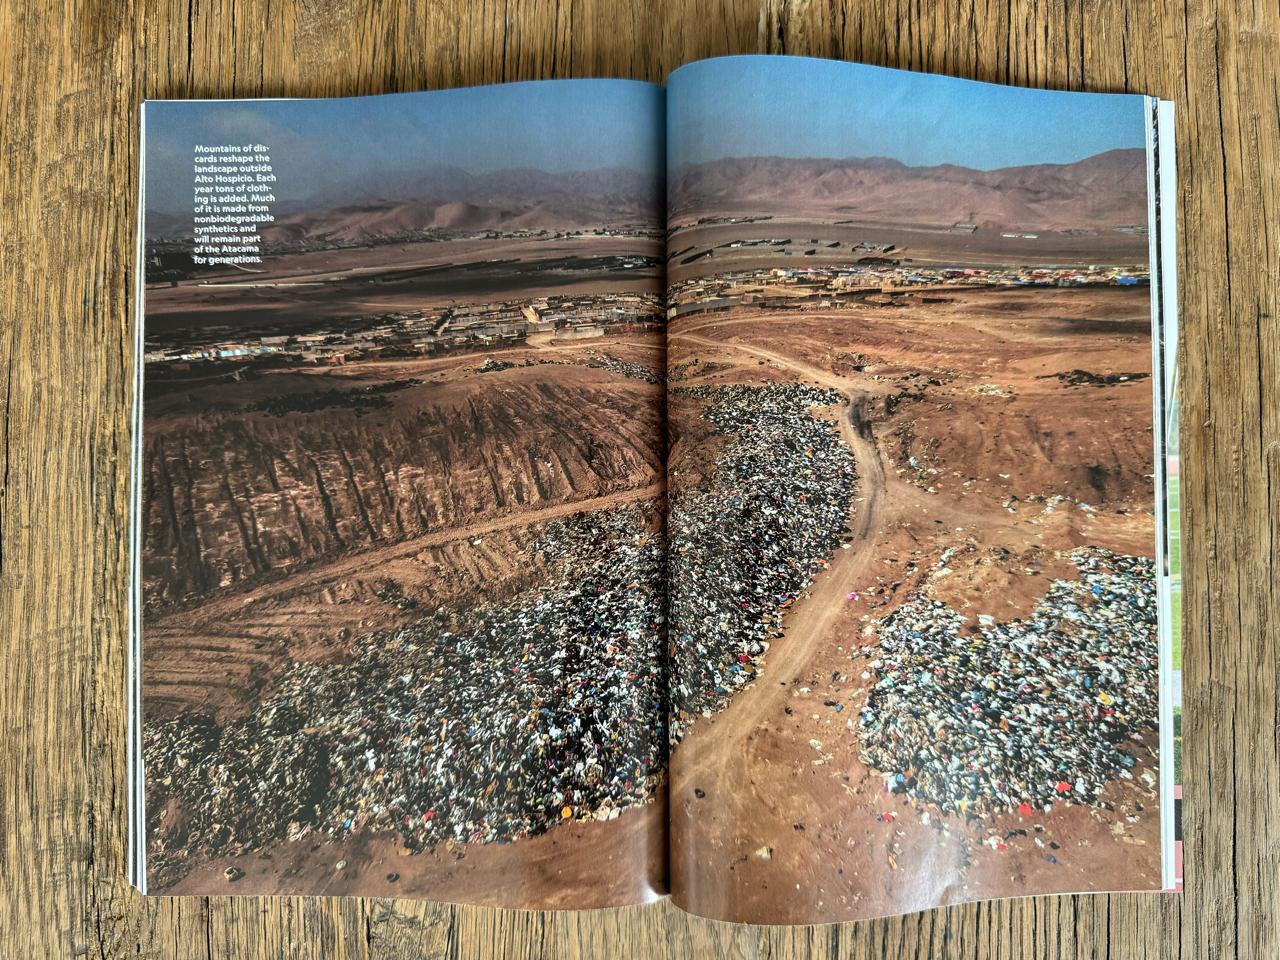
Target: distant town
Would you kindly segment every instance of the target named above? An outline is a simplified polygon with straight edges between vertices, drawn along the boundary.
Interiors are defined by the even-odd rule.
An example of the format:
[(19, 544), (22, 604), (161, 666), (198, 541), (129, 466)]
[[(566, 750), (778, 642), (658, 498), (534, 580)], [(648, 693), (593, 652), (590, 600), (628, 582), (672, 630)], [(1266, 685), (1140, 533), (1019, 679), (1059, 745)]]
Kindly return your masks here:
[(360, 359), (424, 356), (516, 345), (537, 337), (550, 342), (588, 339), (661, 326), (663, 317), (663, 299), (655, 293), (612, 293), (595, 295), (557, 296), (449, 306), (360, 317), (331, 324), (331, 328), (286, 335), (232, 336), (230, 328), (210, 325), (204, 329), (207, 342), (145, 352), (144, 361), (181, 366), (203, 361), (272, 358), (303, 363), (336, 365)]
[[(552, 241), (621, 238), (663, 240), (664, 231), (639, 223), (623, 224), (573, 229), (491, 229), (459, 230), (454, 228), (424, 227), (371, 235), (363, 234), (353, 237), (341, 237), (328, 232), (299, 237), (277, 236), (264, 237), (261, 249), (264, 254), (276, 256), (406, 244), (487, 241)], [(147, 283), (177, 282), (210, 274), (208, 269), (194, 266), (191, 259), (193, 241), (188, 227), (156, 234), (148, 238), (145, 264)]]
[[(914, 287), (976, 286), (1021, 287), (1142, 286), (1150, 282), (1145, 266), (1002, 267), (998, 268), (953, 267), (928, 268), (871, 254), (852, 266), (813, 266), (740, 270), (685, 280), (670, 286), (667, 314), (668, 321), (692, 313), (719, 311), (743, 305), (774, 309), (837, 308), (878, 295)], [(889, 245), (882, 246), (878, 253), (889, 253)]]

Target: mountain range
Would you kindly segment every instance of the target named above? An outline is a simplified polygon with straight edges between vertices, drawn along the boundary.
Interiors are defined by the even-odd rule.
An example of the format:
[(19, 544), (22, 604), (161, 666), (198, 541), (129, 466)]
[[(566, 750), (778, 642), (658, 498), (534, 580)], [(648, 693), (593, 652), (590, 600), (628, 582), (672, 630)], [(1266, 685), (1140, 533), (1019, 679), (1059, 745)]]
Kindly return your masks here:
[[(279, 200), (273, 207), (275, 222), (262, 228), (261, 235), (266, 243), (324, 242), (355, 242), (408, 235), (429, 228), (463, 231), (491, 229), (570, 229), (662, 218), (662, 184), (639, 171), (623, 167), (557, 172), (528, 168), (511, 168), (475, 174), (453, 166), (427, 166), (412, 170), (358, 174), (300, 200)], [(176, 236), (191, 232), (190, 214), (153, 211), (148, 212), (148, 231), (154, 236)]]
[(320, 195), (281, 217), (262, 234), (267, 242), (306, 239), (353, 241), (402, 234), (429, 228), (452, 230), (515, 229), (567, 229), (653, 218), (661, 213), (661, 187), (653, 179), (629, 168), (609, 168), (555, 173), (531, 168), (513, 168), (474, 174), (457, 167), (439, 166), (347, 182), (339, 192)]
[(727, 158), (683, 167), (669, 180), (669, 216), (732, 214), (814, 215), (824, 218), (943, 225), (969, 221), (985, 227), (1054, 230), (1112, 227), (1147, 222), (1145, 150), (1128, 148), (1108, 151), (1072, 163), (1026, 165), (982, 171), (955, 165), (911, 166), (883, 157), (837, 159), (766, 156)]
[[(1145, 151), (1136, 148), (1111, 150), (1073, 163), (1026, 165), (983, 171), (955, 165), (910, 166), (889, 158), (792, 158), (773, 156), (733, 157), (682, 167), (669, 180), (667, 195), (669, 217), (760, 214), (947, 226), (959, 222), (1017, 230), (1062, 230), (1120, 226), (1147, 222)], [(661, 184), (636, 170), (615, 167), (562, 173), (518, 167), (477, 174), (456, 167), (437, 166), (399, 172), (358, 175), (304, 200), (281, 201), (275, 205), (276, 221), (261, 231), (266, 243), (331, 242), (348, 243), (411, 235), (422, 230), (573, 229), (662, 217)], [(192, 229), (189, 216), (152, 213), (147, 218), (152, 235), (179, 235)]]

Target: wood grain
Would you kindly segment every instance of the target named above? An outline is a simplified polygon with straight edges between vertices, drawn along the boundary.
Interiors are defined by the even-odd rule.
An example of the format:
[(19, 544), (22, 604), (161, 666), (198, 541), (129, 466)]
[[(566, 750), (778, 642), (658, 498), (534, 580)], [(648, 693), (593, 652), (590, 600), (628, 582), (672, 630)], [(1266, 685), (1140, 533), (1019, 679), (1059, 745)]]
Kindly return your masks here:
[[(149, 2), (0, 0), (0, 122), (0, 638), (0, 715), (5, 723), (0, 768), (0, 956), (18, 958), (772, 957), (908, 958), (1277, 958), (1280, 954), (1280, 739), (1277, 682), (1280, 630), (1280, 327), (1276, 305), (1280, 267), (1280, 110), (1277, 97), (1280, 11), (1255, 1), (904, 0), (807, 2), (512, 0)], [(816, 54), (1021, 84), (1154, 93), (1177, 101), (1183, 400), (1187, 883), (1185, 896), (1060, 897), (966, 906), (890, 920), (813, 928), (748, 928), (698, 921), (666, 905), (609, 912), (531, 914), (380, 900), (141, 899), (125, 883), (124, 676), (132, 263), (138, 101), (146, 97), (356, 94), (543, 77), (614, 75), (658, 80), (681, 62), (731, 51)]]

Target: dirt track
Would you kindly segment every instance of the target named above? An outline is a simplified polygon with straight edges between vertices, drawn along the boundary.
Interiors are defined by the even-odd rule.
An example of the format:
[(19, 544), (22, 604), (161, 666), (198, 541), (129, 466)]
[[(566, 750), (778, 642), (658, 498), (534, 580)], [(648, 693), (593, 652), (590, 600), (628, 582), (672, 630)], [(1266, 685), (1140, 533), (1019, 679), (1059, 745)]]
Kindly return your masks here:
[[(223, 723), (255, 707), (294, 663), (345, 661), (357, 636), (413, 622), (427, 609), (499, 602), (537, 585), (546, 570), (531, 548), (545, 524), (576, 514), (663, 499), (660, 385), (573, 360), (600, 351), (650, 368), (662, 366), (660, 337), (641, 335), (567, 343), (530, 343), (514, 349), (433, 359), (372, 361), (334, 370), (302, 369), (216, 389), (221, 412), (239, 432), (218, 432), (229, 453), (189, 458), (194, 469), (214, 470), (229, 461), (245, 474), (260, 462), (244, 456), (246, 423), (272, 443), (309, 427), (377, 448), (375, 458), (353, 453), (345, 486), (330, 483), (325, 489), (349, 491), (354, 505), (331, 511), (344, 537), (303, 557), (266, 553), (262, 570), (157, 604), (144, 630), (146, 714), (161, 717), (188, 710), (212, 714)], [(279, 844), (239, 856), (197, 860), (172, 892), (386, 894), (533, 908), (598, 907), (653, 899), (665, 883), (665, 786), (653, 802), (627, 810), (613, 822), (562, 822), (546, 834), (512, 843), (444, 845), (410, 856), (391, 834)], [(292, 412), (279, 416), (244, 408), (259, 396), (336, 396), (371, 384), (413, 383), (393, 396), (393, 403), (356, 416), (344, 406)], [(210, 526), (209, 500), (254, 488), (255, 524), (281, 494), (273, 487), (256, 489), (251, 475), (213, 486), (213, 497), (194, 497), (207, 531), (201, 549), (227, 552), (239, 548), (236, 525)], [(152, 406), (177, 418), (189, 416), (190, 398), (176, 390)], [(516, 361), (509, 369), (480, 373), (480, 364), (501, 357)], [(222, 872), (233, 864), (245, 877), (231, 887)], [(452, 448), (445, 456), (427, 452), (447, 439)], [(571, 361), (566, 365), (538, 364), (547, 355)], [(420, 499), (433, 505), (427, 512), (405, 507)], [(301, 485), (285, 470), (271, 479)], [(397, 487), (406, 468), (418, 472)]]
[[(198, 608), (199, 620), (218, 620), (237, 613), (256, 603), (286, 599), (301, 590), (314, 591), (341, 579), (369, 571), (392, 560), (411, 556), (428, 548), (491, 534), (500, 531), (546, 523), (579, 512), (587, 512), (615, 507), (659, 497), (665, 489), (665, 482), (659, 481), (643, 487), (580, 501), (572, 501), (484, 520), (473, 524), (449, 528), (378, 548), (369, 549), (313, 567), (246, 591), (234, 592), (212, 599)], [(185, 613), (175, 615), (185, 624), (190, 624), (192, 617)], [(167, 622), (163, 619), (152, 625), (152, 629), (163, 629)]]
[[(769, 678), (795, 676), (826, 636), (844, 595), (856, 587), (869, 565), (887, 491), (883, 462), (864, 410), (869, 396), (844, 378), (768, 350), (733, 344), (731, 350), (763, 358), (841, 393), (846, 398), (837, 419), (840, 434), (853, 452), (858, 473), (860, 494), (851, 511), (849, 527), (853, 534), (848, 549), (838, 551), (830, 566), (785, 616), (786, 637), (772, 645), (763, 663)], [(737, 696), (711, 727), (695, 726), (694, 732), (681, 746), (672, 765), (673, 784), (677, 792), (695, 778), (711, 773), (718, 778), (724, 776), (730, 763), (741, 758), (743, 741), (786, 697), (786, 689), (776, 683), (758, 681)], [(676, 334), (672, 340), (686, 340), (717, 350), (725, 345), (689, 334)]]

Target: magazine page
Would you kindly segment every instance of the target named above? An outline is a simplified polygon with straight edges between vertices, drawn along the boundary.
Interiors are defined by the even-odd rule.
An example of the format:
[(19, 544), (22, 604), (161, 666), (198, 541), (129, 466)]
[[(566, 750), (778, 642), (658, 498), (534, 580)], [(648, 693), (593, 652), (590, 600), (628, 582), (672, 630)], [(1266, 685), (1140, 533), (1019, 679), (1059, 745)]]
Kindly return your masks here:
[(1159, 587), (1162, 707), (1162, 755), (1166, 776), (1161, 777), (1165, 889), (1173, 891), (1183, 890), (1182, 795), (1182, 581), (1179, 382), (1177, 361), (1179, 336), (1176, 235), (1176, 170), (1173, 103), (1154, 99), (1149, 106), (1151, 121), (1148, 128), (1148, 192), (1155, 212), (1150, 240), (1153, 329), (1153, 363), (1157, 378), (1156, 413), (1157, 492), (1164, 495), (1156, 510), (1162, 570)]
[(1075, 891), (1159, 890), (1169, 869), (1162, 849), (1168, 774), (1160, 752), (1168, 714), (1158, 623), (1154, 369), (1147, 136), (1154, 100), (1018, 89), (850, 64), (786, 57), (729, 57), (681, 67), (668, 80), (668, 357), (671, 706), (670, 862), (673, 901), (698, 915), (743, 922), (838, 922), (979, 899)]
[(665, 878), (664, 476), (662, 282), (664, 96), (661, 87), (626, 81), (559, 81), (345, 100), (147, 103), (143, 129), (143, 388), (137, 469), (140, 647), (135, 650), (139, 717), (134, 860), (144, 890), (169, 894), (340, 894), (426, 898), (525, 907), (599, 907), (658, 897)]

